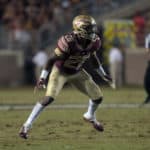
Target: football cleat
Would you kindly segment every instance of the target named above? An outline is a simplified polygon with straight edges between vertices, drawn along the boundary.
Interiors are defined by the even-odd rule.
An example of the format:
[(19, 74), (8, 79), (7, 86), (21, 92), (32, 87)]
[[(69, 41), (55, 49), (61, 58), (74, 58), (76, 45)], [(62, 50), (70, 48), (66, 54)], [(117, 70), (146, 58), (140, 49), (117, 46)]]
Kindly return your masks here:
[(100, 132), (103, 132), (104, 130), (104, 128), (102, 124), (96, 120), (95, 116), (90, 116), (86, 114), (88, 113), (86, 113), (83, 115), (83, 119), (88, 122), (92, 124), (95, 129)]
[(26, 139), (28, 138), (28, 132), (30, 128), (31, 127), (27, 127), (23, 125), (20, 130), (19, 135), (21, 138)]

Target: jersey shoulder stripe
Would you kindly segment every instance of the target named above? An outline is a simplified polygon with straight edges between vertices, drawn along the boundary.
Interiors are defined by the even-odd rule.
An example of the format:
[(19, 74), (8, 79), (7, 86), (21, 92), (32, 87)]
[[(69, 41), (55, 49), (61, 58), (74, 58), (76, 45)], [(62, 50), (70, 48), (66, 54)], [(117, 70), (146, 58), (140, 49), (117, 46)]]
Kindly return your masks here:
[(65, 53), (68, 51), (68, 47), (69, 48), (67, 43), (63, 35), (58, 41), (57, 46), (60, 50), (61, 51)]
[(60, 50), (65, 53), (69, 53), (70, 51), (70, 45), (74, 40), (73, 35), (69, 34), (65, 34), (67, 35), (62, 36), (58, 41), (57, 45)]

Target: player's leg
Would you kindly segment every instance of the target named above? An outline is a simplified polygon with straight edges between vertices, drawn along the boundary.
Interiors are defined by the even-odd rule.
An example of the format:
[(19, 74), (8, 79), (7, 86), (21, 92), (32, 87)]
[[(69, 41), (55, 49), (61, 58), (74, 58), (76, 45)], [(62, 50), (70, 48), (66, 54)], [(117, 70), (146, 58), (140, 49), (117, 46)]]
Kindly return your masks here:
[(35, 120), (39, 115), (42, 110), (47, 106), (54, 101), (55, 98), (59, 93), (63, 86), (66, 81), (66, 78), (62, 75), (61, 74), (58, 69), (58, 68), (54, 66), (53, 68), (50, 76), (49, 79), (46, 92), (45, 97), (39, 102), (37, 102), (28, 118), (24, 124), (20, 131), (20, 135), (21, 137), (26, 139), (27, 138), (27, 134), (32, 125)]
[(95, 128), (99, 131), (103, 131), (103, 127), (96, 119), (96, 111), (98, 107), (102, 101), (103, 97), (102, 93), (99, 87), (93, 80), (91, 76), (85, 71), (81, 71), (77, 77), (73, 80), (72, 81), (72, 82), (74, 85), (76, 87), (82, 92), (90, 97), (88, 108), (86, 113), (83, 115), (84, 119), (92, 123), (94, 127)]

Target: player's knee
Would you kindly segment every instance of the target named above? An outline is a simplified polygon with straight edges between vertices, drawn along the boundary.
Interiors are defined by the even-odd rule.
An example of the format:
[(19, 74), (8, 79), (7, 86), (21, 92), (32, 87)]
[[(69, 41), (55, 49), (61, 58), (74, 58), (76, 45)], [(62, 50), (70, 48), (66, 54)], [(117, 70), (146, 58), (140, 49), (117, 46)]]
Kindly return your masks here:
[(102, 95), (100, 98), (93, 100), (92, 100), (95, 104), (99, 104), (102, 103), (103, 99)]
[(43, 106), (47, 106), (54, 101), (54, 98), (53, 98), (49, 96), (46, 96), (42, 99), (41, 103)]

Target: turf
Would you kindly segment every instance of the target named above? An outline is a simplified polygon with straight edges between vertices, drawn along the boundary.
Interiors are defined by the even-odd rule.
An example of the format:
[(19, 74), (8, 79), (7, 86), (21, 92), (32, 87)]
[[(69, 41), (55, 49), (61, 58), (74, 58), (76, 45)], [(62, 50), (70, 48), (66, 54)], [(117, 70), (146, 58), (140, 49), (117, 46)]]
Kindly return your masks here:
[[(73, 109), (55, 109), (53, 108), (45, 110), (36, 121), (30, 133), (30, 136), (28, 140), (24, 140), (18, 137), (18, 133), (21, 126), (29, 114), (31, 110), (16, 110), (0, 111), (0, 150), (150, 150), (150, 121), (149, 116), (150, 112), (149, 108), (143, 107), (138, 108), (99, 108), (97, 112), (97, 118), (104, 124), (105, 130), (103, 133), (99, 133), (92, 128), (91, 124), (83, 121), (82, 115), (86, 110), (85, 108)], [(113, 92), (110, 88), (103, 88), (103, 91), (105, 99), (104, 103), (141, 103), (145, 96), (145, 91), (141, 88), (131, 88), (127, 87)], [(39, 93), (33, 97), (32, 88), (23, 88), (19, 89), (2, 89), (0, 95), (0, 104), (31, 104), (35, 103), (35, 99), (44, 94), (44, 92)], [(74, 104), (87, 103), (87, 97), (77, 92), (73, 89), (64, 89), (58, 98), (55, 104), (66, 103)]]
[[(130, 103), (141, 103), (144, 99), (146, 94), (145, 93), (144, 89), (139, 87), (129, 87), (121, 88), (117, 90), (112, 90), (111, 88), (105, 87), (101, 87), (101, 90), (104, 96), (104, 99), (103, 103), (119, 103), (123, 104)], [(1, 105), (6, 104), (34, 104), (36, 101), (42, 99), (40, 98), (44, 96), (45, 91), (43, 90), (37, 91), (34, 95), (33, 91), (33, 87), (29, 87), (31, 88), (23, 88), (5, 89), (0, 89), (1, 90), (0, 95), (0, 103)], [(66, 87), (68, 88), (64, 88), (60, 93), (55, 102), (55, 104), (69, 104), (67, 103), (74, 104), (83, 104), (87, 103), (88, 97), (84, 95), (74, 88), (70, 87)]]

